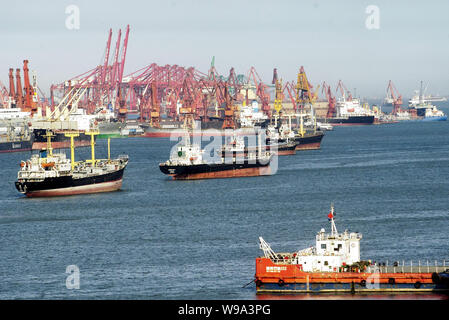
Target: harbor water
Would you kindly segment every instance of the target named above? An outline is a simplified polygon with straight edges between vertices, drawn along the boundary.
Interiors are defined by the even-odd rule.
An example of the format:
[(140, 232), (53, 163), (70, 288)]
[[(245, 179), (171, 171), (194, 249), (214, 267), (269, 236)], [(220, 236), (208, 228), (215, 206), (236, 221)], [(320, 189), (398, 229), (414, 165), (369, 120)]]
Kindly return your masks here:
[[(299, 152), (292, 156), (279, 157), (279, 169), (275, 175), (258, 177), (188, 181), (172, 181), (159, 171), (158, 164), (168, 159), (170, 149), (176, 143), (168, 139), (134, 138), (112, 139), (111, 146), (113, 155), (128, 153), (130, 161), (125, 173), (122, 190), (118, 192), (56, 198), (28, 199), (19, 194), (14, 186), (20, 161), (29, 157), (29, 153), (2, 154), (0, 160), (0, 299), (257, 299), (254, 283), (243, 287), (252, 280), (255, 272), (255, 258), (262, 254), (257, 242), (260, 235), (278, 252), (295, 251), (315, 244), (315, 235), (323, 226), (328, 232), (330, 227), (327, 217), (331, 203), (335, 206), (338, 231), (346, 229), (362, 233), (361, 258), (391, 264), (395, 261), (421, 263), (449, 260), (449, 121), (438, 122), (409, 122), (369, 126), (339, 127), (325, 134), (320, 150)], [(66, 268), (73, 265), (79, 268), (79, 289), (68, 289)], [(107, 140), (98, 140), (96, 154), (105, 157), (107, 153)], [(77, 158), (90, 158), (90, 148), (77, 149)], [(447, 113), (448, 104), (441, 109)]]

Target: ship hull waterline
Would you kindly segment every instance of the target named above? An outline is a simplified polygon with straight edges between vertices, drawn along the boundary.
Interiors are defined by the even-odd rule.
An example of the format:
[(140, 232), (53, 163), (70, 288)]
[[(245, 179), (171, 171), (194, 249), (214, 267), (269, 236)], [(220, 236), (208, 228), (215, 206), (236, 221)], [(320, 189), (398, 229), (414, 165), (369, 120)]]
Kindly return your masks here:
[(160, 166), (161, 171), (166, 174), (170, 176), (174, 180), (190, 180), (207, 179), (228, 178), (247, 177), (251, 177), (267, 175), (271, 175), (272, 171), (269, 162), (265, 165), (256, 165), (248, 167), (230, 165), (221, 169), (217, 166), (213, 166), (203, 165), (196, 170), (182, 170), (179, 172), (174, 172), (177, 170), (173, 167), (167, 166)]
[(16, 141), (14, 142), (1, 142), (0, 145), (0, 153), (21, 152), (31, 151), (32, 149), (32, 142), (30, 141)]
[(89, 185), (63, 188), (46, 190), (42, 190), (25, 193), (26, 196), (30, 198), (33, 197), (47, 197), (66, 196), (88, 194), (118, 191), (122, 185), (122, 179), (119, 180), (93, 184)]
[(306, 135), (303, 137), (296, 137), (295, 140), (297, 144), (295, 148), (296, 151), (313, 150), (317, 150), (321, 148), (321, 142), (324, 136), (323, 132), (320, 134)]
[(318, 121), (330, 124), (333, 126), (351, 126), (366, 125), (370, 125), (374, 124), (375, 120), (375, 116), (352, 116), (345, 118), (334, 117), (324, 118), (320, 118), (316, 120)]
[(449, 286), (446, 282), (435, 283), (433, 279), (435, 272), (368, 272), (359, 270), (344, 272), (335, 271), (325, 272), (307, 272), (302, 270), (300, 265), (288, 264), (275, 264), (270, 259), (264, 258), (256, 258), (256, 272), (255, 276), (256, 290), (258, 294), (267, 293), (393, 293), (424, 292), (449, 291)]

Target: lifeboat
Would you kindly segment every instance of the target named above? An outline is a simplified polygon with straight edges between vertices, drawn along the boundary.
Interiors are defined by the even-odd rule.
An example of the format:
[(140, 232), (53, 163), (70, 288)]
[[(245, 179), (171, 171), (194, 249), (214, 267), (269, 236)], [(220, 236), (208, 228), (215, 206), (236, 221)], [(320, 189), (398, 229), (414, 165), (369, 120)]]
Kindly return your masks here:
[(55, 163), (53, 162), (44, 162), (46, 163), (42, 163), (41, 166), (44, 168), (49, 168), (54, 167)]

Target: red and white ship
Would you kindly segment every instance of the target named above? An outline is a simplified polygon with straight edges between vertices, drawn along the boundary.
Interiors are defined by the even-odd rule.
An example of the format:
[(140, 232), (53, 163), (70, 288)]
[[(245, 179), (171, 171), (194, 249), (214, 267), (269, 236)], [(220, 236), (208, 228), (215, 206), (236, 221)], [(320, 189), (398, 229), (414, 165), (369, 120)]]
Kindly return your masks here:
[(407, 265), (397, 262), (392, 265), (384, 264), (380, 265), (367, 261), (360, 260), (360, 241), (363, 236), (359, 233), (353, 233), (346, 230), (342, 233), (338, 232), (335, 223), (335, 214), (333, 206), (328, 216), (331, 223), (331, 232), (327, 233), (322, 228), (316, 236), (316, 246), (290, 253), (275, 253), (262, 237), (259, 237), (260, 247), (264, 251), (264, 256), (256, 258), (256, 267), (255, 280), (257, 293), (343, 293), (422, 292), (436, 292), (449, 290), (449, 283), (448, 278), (449, 268), (446, 263), (430, 265), (422, 261), (414, 264)]

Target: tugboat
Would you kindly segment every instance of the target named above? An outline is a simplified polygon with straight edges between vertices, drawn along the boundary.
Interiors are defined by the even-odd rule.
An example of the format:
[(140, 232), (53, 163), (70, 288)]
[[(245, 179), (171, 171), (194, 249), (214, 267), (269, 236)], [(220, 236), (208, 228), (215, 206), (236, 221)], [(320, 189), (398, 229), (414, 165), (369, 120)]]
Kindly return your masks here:
[(271, 175), (272, 173), (270, 165), (273, 153), (267, 151), (263, 151), (260, 145), (257, 152), (244, 152), (237, 155), (233, 152), (227, 153), (223, 156), (222, 152), (218, 152), (218, 155), (211, 161), (207, 160), (205, 156), (205, 150), (201, 150), (199, 145), (190, 143), (190, 135), (185, 139), (185, 143), (178, 146), (176, 153), (172, 154), (169, 159), (164, 163), (160, 163), (159, 167), (162, 173), (169, 175), (175, 180), (185, 180), (215, 178), (246, 177), (266, 175)]
[(441, 265), (433, 265), (417, 263), (407, 266), (395, 261), (391, 267), (385, 264), (375, 264), (370, 261), (360, 261), (360, 242), (362, 235), (358, 233), (350, 232), (346, 230), (342, 233), (338, 232), (335, 223), (335, 212), (332, 205), (328, 215), (331, 225), (331, 233), (326, 233), (323, 228), (316, 236), (316, 246), (290, 253), (275, 253), (262, 237), (259, 237), (260, 246), (265, 256), (256, 258), (256, 267), (255, 280), (257, 293), (359, 293), (430, 292), (449, 291), (449, 285), (446, 262)]
[(91, 146), (92, 158), (85, 161), (75, 161), (75, 156), (74, 151), (75, 147), (74, 138), (80, 134), (77, 132), (66, 132), (65, 135), (70, 138), (71, 144), (71, 159), (67, 159), (65, 153), (53, 153), (53, 149), (51, 143), (51, 138), (55, 135), (49, 130), (46, 131), (47, 147), (38, 154), (33, 154), (30, 160), (20, 162), (21, 167), (18, 173), (18, 179), (15, 183), (17, 190), (29, 197), (39, 197), (62, 196), (115, 191), (121, 188), (124, 171), (128, 162), (128, 156), (122, 155), (115, 159), (110, 159), (110, 141), (108, 141), (108, 159), (95, 159), (95, 142), (94, 137), (98, 132), (85, 132), (91, 136)]

